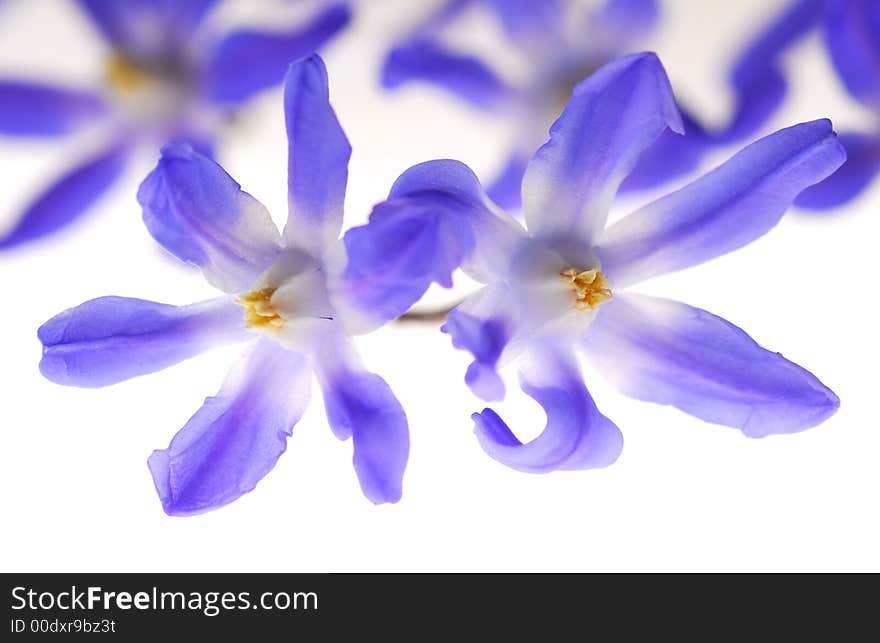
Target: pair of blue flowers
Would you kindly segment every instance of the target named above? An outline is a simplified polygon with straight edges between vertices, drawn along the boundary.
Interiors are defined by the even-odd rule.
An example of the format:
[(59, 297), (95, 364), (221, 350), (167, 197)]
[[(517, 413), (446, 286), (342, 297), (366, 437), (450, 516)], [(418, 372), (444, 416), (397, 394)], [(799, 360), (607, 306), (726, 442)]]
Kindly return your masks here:
[(491, 201), (472, 172), (458, 161), (433, 161), (410, 168), (393, 184), (388, 199), (375, 207), (368, 224), (340, 235), (350, 147), (330, 105), (327, 71), (316, 54), (291, 65), (285, 78), (284, 98), (289, 147), (287, 224), (280, 234), (266, 210), (212, 160), (187, 143), (169, 143), (137, 194), (149, 232), (171, 254), (198, 267), (222, 296), (184, 307), (118, 297), (99, 298), (62, 313), (41, 326), (42, 373), (52, 381), (72, 386), (102, 386), (161, 369), (225, 342), (249, 342), (216, 396), (208, 399), (164, 449), (154, 452), (148, 463), (165, 512), (181, 516), (217, 508), (248, 492), (272, 469), (308, 402), (313, 373), (321, 389), (329, 424), (337, 438), (353, 440), (353, 463), (364, 494), (375, 503), (399, 501), (409, 448), (408, 424), (402, 406), (384, 380), (363, 366), (350, 340), (405, 314), (433, 282), (449, 287), (458, 268), (486, 286), (448, 314), (444, 328), (454, 346), (473, 354), (465, 379), (475, 394), (492, 401), (505, 395), (499, 368), (518, 366), (521, 388), (545, 408), (548, 423), (540, 436), (524, 445), (491, 408), (473, 416), (480, 445), (493, 459), (524, 472), (546, 472), (607, 466), (623, 448), (620, 429), (597, 409), (580, 372), (577, 348), (629, 396), (678, 408), (707, 421), (738, 428), (751, 437), (799, 431), (818, 424), (836, 411), (839, 399), (805, 369), (759, 346), (738, 327), (705, 311), (681, 303), (634, 294), (628, 288), (648, 278), (693, 266), (746, 245), (773, 228), (798, 194), (832, 174), (847, 157), (827, 120), (803, 123), (761, 139), (703, 177), (606, 227), (611, 201), (644, 152), (662, 137), (685, 130), (662, 64), (650, 53), (624, 56), (602, 67), (578, 86), (543, 144), (525, 165), (521, 188), (525, 227)]

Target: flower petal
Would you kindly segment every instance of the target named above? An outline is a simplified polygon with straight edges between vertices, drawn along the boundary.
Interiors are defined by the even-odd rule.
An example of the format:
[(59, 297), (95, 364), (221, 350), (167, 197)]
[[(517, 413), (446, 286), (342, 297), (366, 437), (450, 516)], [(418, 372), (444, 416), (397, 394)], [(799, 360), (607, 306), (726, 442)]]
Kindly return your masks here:
[(87, 211), (95, 202), (123, 173), (129, 157), (129, 148), (126, 143), (109, 147), (62, 176), (46, 189), (28, 208), (8, 233), (0, 239), (0, 249), (5, 249), (38, 239), (58, 231), (73, 222)]
[(59, 384), (83, 387), (101, 387), (141, 375), (158, 371), (194, 356), (216, 345), (243, 340), (250, 336), (242, 327), (242, 311), (232, 298), (224, 297), (186, 306), (174, 306), (136, 299), (110, 296), (92, 300), (58, 314), (39, 328), (38, 336), (44, 348), (39, 370), (48, 379)]
[(524, 214), (529, 230), (536, 236), (548, 238), (565, 237), (591, 243), (603, 228), (613, 199), (621, 182), (633, 168), (640, 154), (668, 128), (681, 132), (683, 127), (665, 71), (656, 55), (648, 53), (626, 56), (606, 65), (576, 87), (569, 103), (550, 131), (550, 139), (534, 156), (527, 168), (523, 185)]
[(353, 349), (344, 338), (339, 337), (324, 345), (316, 358), (316, 373), (323, 391), (325, 407), (331, 428), (340, 440), (353, 439), (353, 464), (364, 495), (375, 504), (396, 503), (402, 496), (402, 480), (409, 453), (409, 436), (407, 420), (403, 409), (386, 382), (380, 377), (363, 369)]
[(545, 473), (557, 470), (577, 470), (608, 466), (616, 460), (622, 450), (623, 438), (617, 426), (599, 412), (584, 384), (580, 368), (571, 354), (554, 347), (531, 350), (521, 371), (521, 388), (544, 408), (548, 421), (544, 431), (533, 440), (524, 445), (493, 410), (487, 409), (472, 416), (476, 424), (476, 435), (482, 447), (489, 456), (507, 466), (528, 473)]
[(833, 62), (843, 82), (852, 96), (874, 109), (880, 109), (880, 5), (874, 0), (830, 0), (828, 13), (825, 23), (826, 42)]
[(9, 79), (0, 80), (0, 135), (23, 136), (58, 136), (70, 133), (89, 121), (106, 115), (106, 105), (99, 95), (91, 92)]
[(383, 64), (381, 80), (383, 88), (396, 89), (402, 85), (416, 80), (428, 82), (442, 88), (479, 109), (494, 110), (511, 100), (517, 92), (478, 58), (452, 51), (440, 44), (425, 38), (416, 38), (400, 44), (391, 51)]
[(844, 133), (839, 135), (839, 141), (846, 151), (847, 156), (846, 161), (841, 167), (825, 180), (804, 190), (794, 201), (797, 207), (815, 210), (824, 210), (834, 208), (848, 202), (860, 195), (880, 173), (880, 139), (875, 135), (867, 135), (855, 133)]
[(311, 54), (322, 47), (349, 24), (351, 17), (351, 10), (347, 2), (339, 2), (326, 7), (305, 26), (289, 32), (273, 33), (258, 31), (236, 31), (227, 36), (219, 45), (206, 66), (204, 82), (206, 94), (210, 100), (223, 103), (237, 103), (245, 101), (258, 92), (280, 83), (291, 62)]
[(285, 244), (299, 246), (316, 256), (338, 237), (341, 229), (351, 147), (329, 102), (329, 87), (326, 67), (319, 56), (313, 55), (291, 65), (285, 80), (285, 112), (289, 145), (288, 178), (289, 216), (284, 232)]
[(194, 151), (188, 143), (173, 143), (163, 147), (158, 165), (141, 184), (137, 197), (143, 209), (144, 222), (152, 235), (164, 248), (180, 259), (200, 267), (209, 283), (227, 292), (242, 292), (248, 290), (256, 278), (274, 261), (280, 250), (280, 236), (266, 208), (242, 189), (217, 163)]
[(281, 349), (272, 339), (261, 339), (250, 348), (244, 358), (230, 371), (217, 396), (208, 398), (200, 409), (174, 437), (167, 449), (153, 451), (148, 463), (165, 512), (171, 515), (191, 515), (222, 507), (248, 492), (270, 471), (286, 448), (286, 441), (307, 406), (310, 392), (311, 372), (308, 360), (303, 355)]
[(182, 48), (204, 17), (219, 0), (124, 0), (77, 0), (79, 5), (89, 16), (95, 25), (113, 46), (129, 55), (149, 57), (159, 56), (170, 48)]
[(781, 104), (787, 90), (785, 78), (780, 68), (784, 51), (819, 24), (825, 10), (827, 0), (797, 0), (787, 6), (742, 52), (731, 71), (730, 82), (737, 96), (734, 116), (725, 131), (719, 134), (719, 142), (742, 140), (753, 136)]
[(485, 400), (502, 400), (505, 394), (505, 386), (496, 369), (506, 347), (516, 333), (519, 325), (519, 317), (509, 285), (499, 282), (485, 287), (467, 299), (449, 313), (441, 331), (450, 335), (454, 347), (471, 353), (474, 358), (466, 373), (465, 382), (477, 396)]
[(706, 421), (738, 428), (747, 436), (760, 437), (776, 433), (792, 433), (814, 426), (832, 415), (839, 406), (839, 399), (809, 372), (778, 354), (763, 349), (743, 331), (732, 324), (705, 311), (676, 302), (639, 295), (620, 295), (602, 307), (593, 324), (584, 336), (582, 345), (588, 357), (626, 394), (641, 400), (670, 405)]
[(774, 227), (795, 198), (803, 189), (824, 179), (843, 163), (845, 154), (827, 120), (818, 120), (781, 130), (750, 145), (719, 167), (685, 187), (645, 206), (607, 229), (597, 252), (613, 287), (619, 288), (651, 277), (696, 265), (746, 245)]
[[(390, 198), (406, 197), (419, 198), (435, 196), (452, 198), (454, 203), (461, 207), (457, 210), (465, 218), (452, 221), (464, 241), (465, 233), (459, 223), (468, 225), (474, 239), (473, 244), (467, 243), (465, 249), (470, 248), (461, 267), (474, 279), (486, 283), (505, 278), (512, 255), (528, 237), (526, 232), (518, 222), (497, 208), (487, 196), (475, 174), (468, 166), (453, 160), (436, 160), (416, 165), (410, 168), (399, 177), (391, 189)], [(441, 285), (448, 285), (440, 281)]]
[(401, 197), (384, 202), (374, 208), (368, 224), (350, 229), (344, 237), (345, 251), (345, 269), (329, 280), (334, 306), (348, 333), (359, 334), (378, 327), (408, 311), (434, 282), (448, 287), (452, 286), (452, 274), (461, 264), (474, 242), (458, 201), (441, 194), (427, 194), (419, 197)]

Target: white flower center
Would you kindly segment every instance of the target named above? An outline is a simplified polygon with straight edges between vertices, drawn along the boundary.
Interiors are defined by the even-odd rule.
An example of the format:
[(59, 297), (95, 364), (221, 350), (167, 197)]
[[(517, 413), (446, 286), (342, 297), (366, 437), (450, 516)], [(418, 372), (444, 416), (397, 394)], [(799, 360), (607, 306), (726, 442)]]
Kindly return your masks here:
[(244, 308), (243, 323), (246, 328), (252, 331), (269, 335), (286, 347), (299, 350), (305, 350), (312, 346), (319, 335), (328, 331), (334, 324), (335, 316), (327, 294), (324, 272), (317, 261), (301, 252), (287, 251), (255, 282), (252, 290), (239, 296), (237, 302)]

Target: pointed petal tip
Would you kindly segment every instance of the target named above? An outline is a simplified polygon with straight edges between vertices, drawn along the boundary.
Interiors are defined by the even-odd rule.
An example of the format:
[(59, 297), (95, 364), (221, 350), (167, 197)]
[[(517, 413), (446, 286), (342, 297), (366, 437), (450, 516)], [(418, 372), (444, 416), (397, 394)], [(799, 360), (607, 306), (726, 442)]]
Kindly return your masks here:
[(812, 396), (801, 405), (790, 404), (784, 415), (780, 413), (767, 416), (757, 414), (750, 416), (740, 430), (746, 437), (758, 439), (773, 435), (782, 435), (798, 433), (818, 426), (834, 415), (840, 407), (840, 399), (835, 393), (816, 380), (816, 385), (812, 392)]

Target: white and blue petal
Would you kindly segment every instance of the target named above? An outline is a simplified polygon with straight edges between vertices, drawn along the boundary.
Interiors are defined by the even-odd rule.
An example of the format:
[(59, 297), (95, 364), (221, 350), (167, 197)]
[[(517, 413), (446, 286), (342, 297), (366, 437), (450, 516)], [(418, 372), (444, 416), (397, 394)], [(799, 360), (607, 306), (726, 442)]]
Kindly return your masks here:
[(289, 146), (288, 181), (289, 217), (283, 233), (286, 245), (300, 247), (318, 257), (326, 247), (337, 239), (341, 229), (351, 147), (329, 102), (329, 87), (326, 67), (319, 56), (313, 55), (291, 65), (285, 79), (284, 105)]
[(122, 174), (126, 167), (130, 150), (125, 142), (105, 149), (63, 175), (51, 184), (36, 200), (31, 203), (10, 230), (0, 238), (0, 250), (11, 248), (39, 239), (56, 232), (71, 224), (84, 214), (97, 200)]
[(159, 163), (140, 186), (137, 197), (143, 209), (144, 222), (152, 235), (165, 249), (180, 259), (200, 267), (209, 283), (227, 292), (243, 292), (248, 290), (258, 276), (276, 259), (281, 247), (281, 238), (266, 208), (246, 192), (214, 161), (194, 151), (189, 144), (175, 143), (164, 146)]
[(827, 46), (833, 62), (842, 81), (851, 95), (875, 110), (880, 110), (880, 5), (874, 0), (829, 0), (829, 9), (825, 22), (825, 33)]
[(623, 437), (616, 425), (599, 412), (586, 387), (579, 366), (571, 352), (549, 345), (536, 345), (526, 357), (520, 373), (522, 390), (544, 407), (548, 421), (542, 433), (530, 442), (523, 444), (496, 412), (490, 409), (473, 415), (476, 426), (475, 431), (480, 444), (488, 455), (506, 466), (528, 473), (546, 473), (558, 470), (578, 470), (608, 466), (618, 458), (623, 446)]
[(305, 25), (289, 32), (243, 31), (232, 32), (220, 43), (207, 62), (203, 80), (205, 93), (208, 99), (217, 103), (234, 104), (243, 102), (258, 92), (280, 83), (290, 63), (313, 53), (322, 47), (349, 24), (351, 17), (351, 10), (347, 2), (336, 2), (323, 9)]
[(186, 306), (175, 306), (136, 299), (110, 296), (89, 301), (57, 315), (39, 327), (38, 336), (44, 348), (39, 369), (47, 379), (59, 384), (82, 387), (101, 387), (166, 368), (217, 345), (243, 340), (249, 337), (242, 324), (242, 311), (232, 298), (224, 297)]
[(250, 491), (272, 469), (287, 446), (287, 439), (306, 408), (310, 397), (311, 370), (308, 359), (303, 355), (282, 349), (272, 340), (262, 339), (253, 345), (239, 363), (233, 367), (216, 396), (207, 399), (199, 410), (174, 437), (167, 449), (154, 451), (148, 462), (163, 509), (170, 515), (192, 515), (221, 507)]
[(315, 356), (315, 370), (322, 389), (328, 421), (335, 435), (342, 440), (353, 439), (353, 464), (364, 495), (375, 504), (395, 503), (401, 499), (403, 477), (409, 453), (409, 435), (407, 419), (402, 407), (386, 382), (379, 376), (365, 370), (347, 340), (340, 336), (326, 342)]
[(0, 83), (0, 135), (23, 136), (60, 136), (73, 132), (89, 122), (106, 115), (107, 106), (100, 96), (91, 92), (35, 83), (21, 80), (3, 79)]
[(683, 188), (647, 205), (613, 225), (605, 233), (597, 250), (604, 271), (617, 288), (659, 275), (696, 265), (746, 245), (773, 228), (801, 191), (827, 177), (844, 162), (845, 154), (828, 120), (819, 120), (783, 129), (748, 146), (722, 165)]
[(656, 55), (648, 53), (627, 56), (608, 64), (577, 86), (571, 99), (562, 114), (550, 129), (550, 140), (538, 150), (527, 167), (523, 183), (524, 215), (529, 229), (536, 237), (576, 239), (584, 243), (592, 243), (604, 227), (612, 201), (621, 183), (635, 165), (640, 154), (668, 128), (681, 133), (683, 126), (666, 73)]
[(582, 346), (588, 358), (626, 394), (641, 400), (674, 406), (705, 421), (737, 428), (750, 437), (800, 431), (819, 424), (835, 412), (839, 405), (838, 397), (809, 372), (776, 353), (764, 349), (738, 327), (708, 312), (673, 301), (625, 293), (602, 306), (592, 326), (583, 336)]

